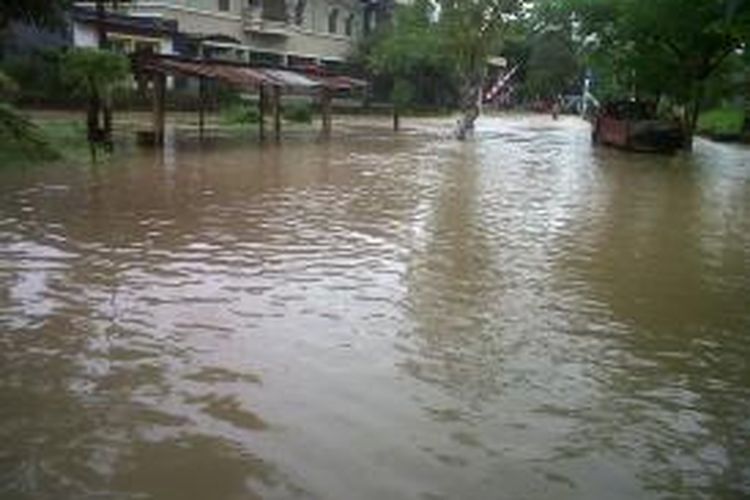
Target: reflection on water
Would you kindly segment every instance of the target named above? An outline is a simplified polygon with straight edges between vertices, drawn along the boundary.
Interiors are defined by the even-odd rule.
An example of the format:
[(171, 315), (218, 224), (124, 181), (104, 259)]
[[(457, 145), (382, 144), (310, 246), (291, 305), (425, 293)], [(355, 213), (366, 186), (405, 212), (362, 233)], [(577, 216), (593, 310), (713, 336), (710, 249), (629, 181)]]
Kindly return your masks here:
[(445, 137), (446, 123), (424, 121), (397, 137), (359, 123), (329, 143), (298, 136), (279, 147), (229, 142), (200, 144), (179, 142), (164, 156), (143, 150), (107, 166), (0, 170), (0, 498), (225, 499), (270, 498), (576, 498), (739, 498), (750, 495), (750, 167), (748, 149), (700, 142), (693, 156), (657, 157), (590, 148), (587, 127), (576, 119), (518, 118), (484, 119), (473, 142), (458, 143)]

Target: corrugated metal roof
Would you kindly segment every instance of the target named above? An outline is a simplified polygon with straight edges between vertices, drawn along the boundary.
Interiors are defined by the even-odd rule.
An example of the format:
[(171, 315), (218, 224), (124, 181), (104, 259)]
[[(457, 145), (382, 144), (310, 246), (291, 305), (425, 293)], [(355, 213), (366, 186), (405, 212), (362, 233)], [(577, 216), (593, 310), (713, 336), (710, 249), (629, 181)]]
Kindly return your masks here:
[(368, 86), (366, 81), (344, 76), (312, 76), (301, 72), (284, 69), (277, 69), (243, 66), (238, 64), (219, 61), (205, 61), (183, 60), (169, 56), (161, 56), (153, 55), (136, 61), (136, 65), (143, 71), (195, 77), (202, 77), (219, 80), (234, 86), (245, 88), (249, 87), (256, 88), (260, 85), (280, 86), (294, 90), (306, 90), (323, 87), (335, 90), (347, 90)]
[(290, 87), (307, 88), (317, 87), (321, 86), (321, 82), (316, 81), (308, 77), (301, 73), (287, 70), (269, 69), (263, 69), (264, 74), (282, 83), (282, 85)]

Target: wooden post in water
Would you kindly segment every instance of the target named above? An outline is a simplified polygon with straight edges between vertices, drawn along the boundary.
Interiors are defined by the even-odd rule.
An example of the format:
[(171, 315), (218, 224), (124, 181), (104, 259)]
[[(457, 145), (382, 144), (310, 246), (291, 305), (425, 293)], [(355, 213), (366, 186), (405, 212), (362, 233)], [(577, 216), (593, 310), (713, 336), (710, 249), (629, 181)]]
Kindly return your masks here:
[(259, 87), (259, 98), (258, 102), (259, 120), (259, 137), (261, 141), (265, 140), (265, 87), (261, 84)]
[(161, 73), (153, 73), (152, 79), (153, 87), (153, 111), (154, 145), (161, 145), (164, 143), (165, 113), (166, 76)]
[(206, 80), (202, 75), (199, 79), (199, 135), (202, 140), (204, 136), (205, 120), (205, 111), (206, 89)]
[(327, 87), (323, 87), (321, 95), (321, 104), (322, 126), (322, 132), (324, 137), (330, 137), (331, 131), (331, 92)]
[(274, 131), (274, 137), (277, 142), (281, 140), (281, 86), (275, 85), (273, 88), (273, 109)]

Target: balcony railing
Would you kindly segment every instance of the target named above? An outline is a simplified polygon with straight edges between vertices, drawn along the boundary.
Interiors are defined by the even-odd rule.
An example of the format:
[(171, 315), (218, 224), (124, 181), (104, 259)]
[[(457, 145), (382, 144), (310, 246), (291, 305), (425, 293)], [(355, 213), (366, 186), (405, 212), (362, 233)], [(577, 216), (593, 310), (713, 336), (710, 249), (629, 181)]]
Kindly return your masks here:
[[(275, 12), (269, 11), (269, 7), (265, 7), (261, 5), (245, 8), (242, 17), (244, 30), (253, 33), (274, 36), (288, 36), (288, 22), (282, 16)], [(271, 0), (264, 0), (270, 3)]]

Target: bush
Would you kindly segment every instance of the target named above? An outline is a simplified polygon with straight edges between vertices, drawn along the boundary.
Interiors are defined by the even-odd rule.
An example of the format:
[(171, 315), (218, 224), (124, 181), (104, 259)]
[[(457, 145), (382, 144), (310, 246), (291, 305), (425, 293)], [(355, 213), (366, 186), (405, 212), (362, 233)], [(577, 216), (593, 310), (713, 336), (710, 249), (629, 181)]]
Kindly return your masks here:
[(223, 110), (221, 114), (222, 121), (226, 124), (231, 125), (259, 123), (260, 115), (257, 107), (241, 103), (237, 103)]
[(66, 103), (70, 100), (72, 87), (63, 81), (61, 68), (62, 64), (63, 52), (58, 49), (37, 49), (24, 56), (14, 56), (2, 61), (2, 68), (6, 74), (18, 83), (18, 87), (15, 97), (22, 104), (33, 104), (37, 105), (51, 103), (55, 104)]
[(734, 108), (718, 108), (702, 113), (698, 122), (698, 130), (703, 133), (722, 135), (731, 135), (740, 134), (743, 130), (745, 115), (742, 109)]
[(50, 143), (49, 139), (41, 129), (7, 103), (0, 102), (0, 149), (7, 155), (13, 156), (13, 153), (30, 159), (51, 160), (59, 158), (60, 154)]
[(291, 122), (302, 123), (311, 123), (313, 116), (312, 107), (309, 103), (299, 102), (291, 103), (284, 107), (283, 114), (284, 119)]
[(73, 88), (75, 92), (88, 97), (95, 93), (100, 96), (104, 96), (110, 93), (115, 85), (124, 81), (130, 74), (130, 63), (126, 56), (104, 50), (85, 48), (77, 48), (69, 51), (62, 57), (62, 80)]

